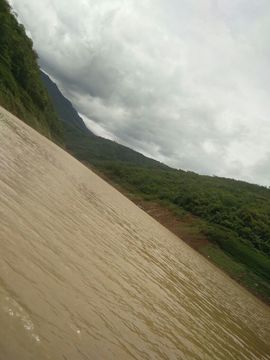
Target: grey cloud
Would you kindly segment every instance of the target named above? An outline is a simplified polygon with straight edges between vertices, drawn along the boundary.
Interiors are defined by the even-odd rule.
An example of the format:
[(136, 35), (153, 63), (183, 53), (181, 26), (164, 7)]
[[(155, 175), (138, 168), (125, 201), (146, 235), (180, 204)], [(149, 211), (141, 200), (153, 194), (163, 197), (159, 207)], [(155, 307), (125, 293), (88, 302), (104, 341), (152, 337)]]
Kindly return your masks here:
[(88, 120), (88, 125), (122, 143), (175, 167), (216, 175), (239, 178), (267, 185), (270, 174), (269, 160), (268, 147), (270, 136), (270, 117), (269, 98), (270, 82), (268, 34), (270, 29), (270, 2), (265, 0), (227, 0), (145, 0), (140, 2), (133, 0), (70, 0), (68, 7), (65, 1), (12, 0), (22, 22), (31, 33), (40, 58), (41, 66), (56, 80), (63, 91)]

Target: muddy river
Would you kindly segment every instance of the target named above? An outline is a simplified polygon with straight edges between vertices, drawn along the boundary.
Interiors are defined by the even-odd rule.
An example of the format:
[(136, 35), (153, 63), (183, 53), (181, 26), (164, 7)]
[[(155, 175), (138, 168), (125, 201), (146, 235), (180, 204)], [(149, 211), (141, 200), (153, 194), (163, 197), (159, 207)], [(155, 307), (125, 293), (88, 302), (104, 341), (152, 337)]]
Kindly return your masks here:
[(270, 315), (269, 308), (247, 292), (109, 185), (65, 152), (5, 111), (0, 108), (0, 360), (21, 360), (148, 359), (234, 359), (270, 359)]

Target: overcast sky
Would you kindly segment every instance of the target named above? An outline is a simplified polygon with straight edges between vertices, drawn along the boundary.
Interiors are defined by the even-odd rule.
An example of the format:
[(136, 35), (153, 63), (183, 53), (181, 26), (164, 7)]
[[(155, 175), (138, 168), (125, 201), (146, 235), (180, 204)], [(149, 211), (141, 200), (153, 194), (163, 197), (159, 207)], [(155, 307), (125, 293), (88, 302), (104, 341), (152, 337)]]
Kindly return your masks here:
[(24, 25), (31, 35), (43, 69), (54, 78), (66, 96), (70, 99), (92, 129), (99, 134), (107, 136), (172, 166), (205, 174), (237, 178), (270, 186), (270, 48), (269, 44), (270, 24), (270, 0), (60, 0), (13, 0), (11, 2)]

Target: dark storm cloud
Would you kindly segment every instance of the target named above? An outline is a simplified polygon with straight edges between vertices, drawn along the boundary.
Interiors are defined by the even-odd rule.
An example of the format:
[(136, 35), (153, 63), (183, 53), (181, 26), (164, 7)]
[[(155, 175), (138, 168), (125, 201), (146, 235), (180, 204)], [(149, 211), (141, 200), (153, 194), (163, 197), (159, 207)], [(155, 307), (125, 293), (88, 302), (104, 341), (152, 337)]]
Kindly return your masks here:
[(63, 1), (12, 0), (21, 21), (31, 33), (40, 58), (41, 66), (53, 77), (82, 114), (90, 120), (86, 124), (99, 133), (108, 136), (173, 166), (209, 174), (240, 178), (269, 185), (270, 167), (264, 168), (269, 162), (270, 115), (269, 100), (270, 81), (269, 60), (270, 51), (268, 45), (270, 5), (269, 1), (259, 0), (174, 0), (167, 1), (157, 0), (77, 0)]

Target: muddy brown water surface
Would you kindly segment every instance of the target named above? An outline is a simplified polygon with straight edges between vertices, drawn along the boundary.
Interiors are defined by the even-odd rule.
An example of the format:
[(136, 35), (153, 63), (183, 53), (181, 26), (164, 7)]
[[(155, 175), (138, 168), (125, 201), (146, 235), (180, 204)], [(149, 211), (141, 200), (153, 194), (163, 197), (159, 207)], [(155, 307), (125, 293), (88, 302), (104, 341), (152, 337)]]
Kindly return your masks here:
[(247, 292), (126, 198), (92, 172), (55, 145), (41, 136), (4, 110), (0, 109), (0, 345), (0, 360), (59, 359), (71, 360), (99, 359), (270, 359), (270, 317), (269, 308)]

